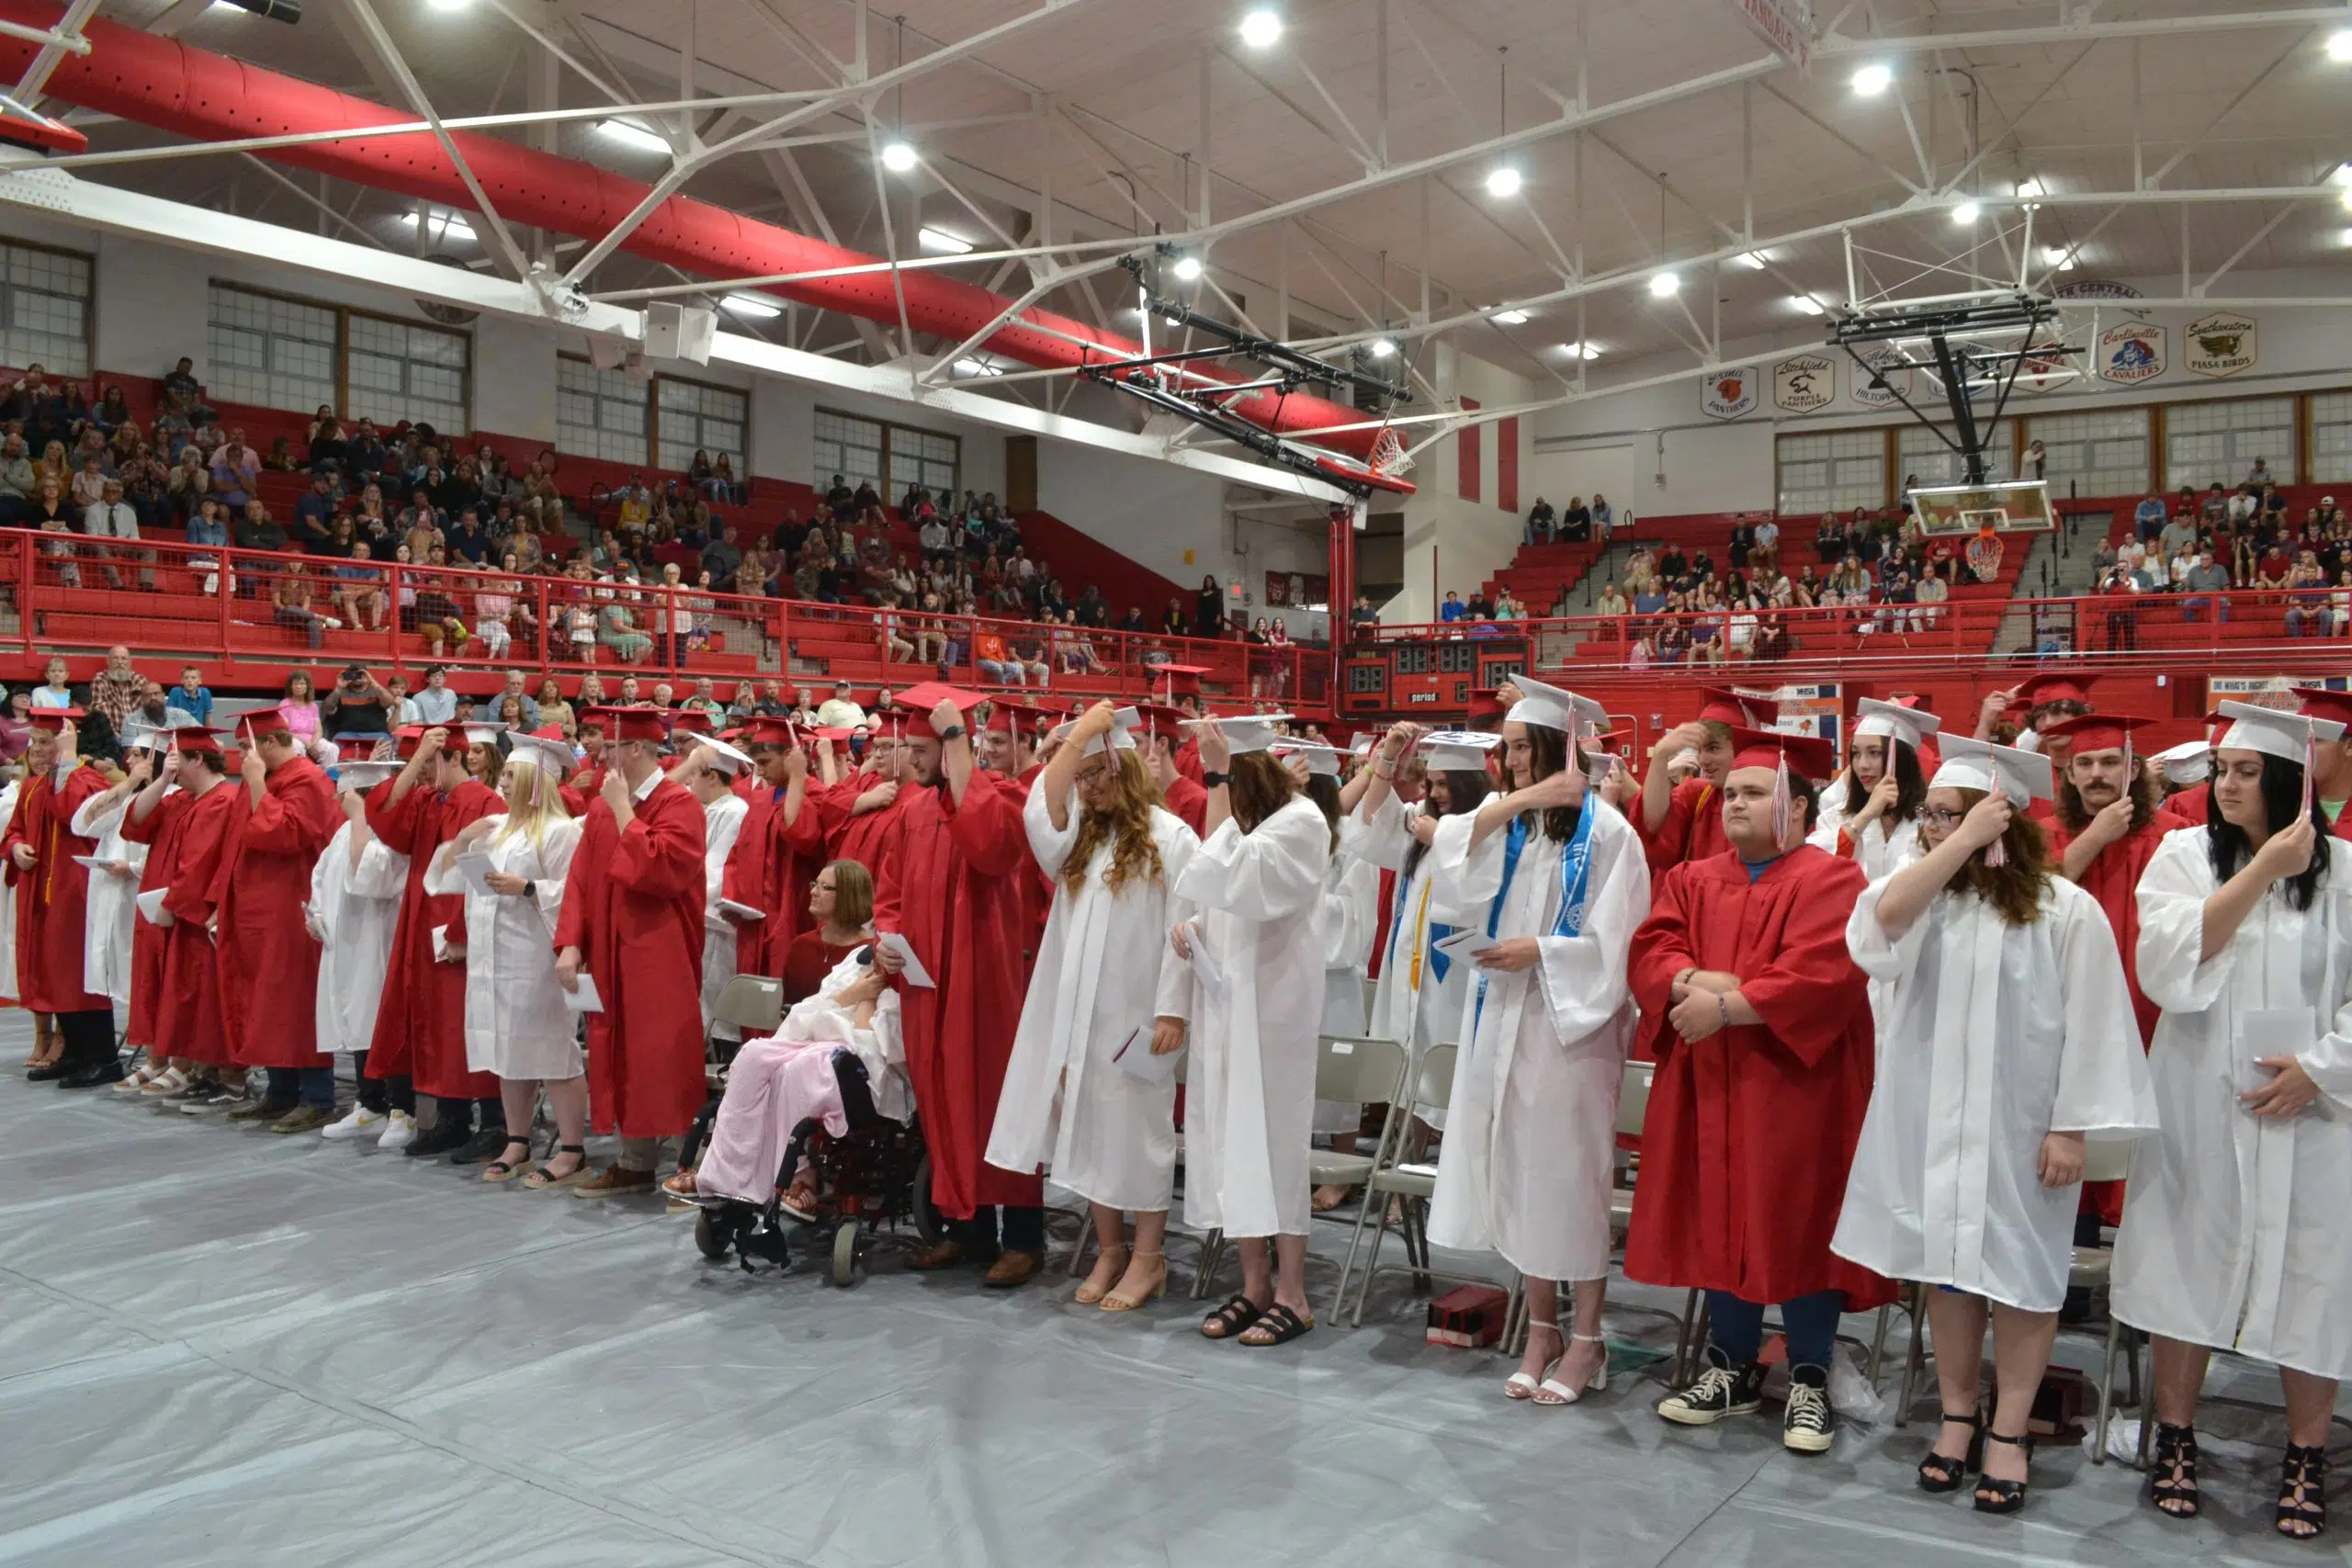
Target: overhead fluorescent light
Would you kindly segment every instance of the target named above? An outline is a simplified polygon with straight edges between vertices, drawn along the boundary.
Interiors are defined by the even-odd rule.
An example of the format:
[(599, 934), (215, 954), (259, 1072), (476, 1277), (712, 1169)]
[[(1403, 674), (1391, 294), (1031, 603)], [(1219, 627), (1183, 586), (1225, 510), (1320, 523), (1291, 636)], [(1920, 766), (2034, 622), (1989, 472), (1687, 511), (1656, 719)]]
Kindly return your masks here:
[(1738, 254), (1734, 259), (1740, 265), (1749, 269), (1760, 271), (1765, 269), (1768, 265), (1768, 258), (1763, 252), (1751, 251)]
[(1506, 309), (1493, 313), (1489, 319), (1498, 324), (1507, 325), (1524, 324), (1530, 318), (1525, 310), (1515, 309)]
[[(429, 222), (427, 231), (429, 237), (456, 239), (469, 242), (477, 240), (476, 231), (466, 220), (453, 216), (436, 215)], [(401, 215), (400, 220), (404, 226), (414, 228), (418, 221), (418, 214), (413, 210)]]
[(1874, 96), (1885, 92), (1891, 84), (1893, 73), (1890, 67), (1882, 63), (1871, 63), (1859, 68), (1852, 75), (1849, 85), (1856, 94), (1865, 96)]
[(955, 361), (954, 369), (956, 374), (967, 376), (997, 377), (1004, 374), (1003, 369), (982, 360), (967, 357)]
[(906, 173), (915, 168), (919, 161), (918, 154), (911, 145), (901, 140), (893, 140), (881, 149), (880, 157), (885, 167), (894, 173)]
[(1790, 304), (1804, 314), (1817, 317), (1825, 314), (1825, 308), (1809, 295), (1800, 294), (1790, 297)]
[(642, 125), (617, 118), (605, 118), (595, 121), (595, 128), (602, 135), (632, 150), (667, 155), (673, 151), (669, 141)]
[(720, 301), (721, 307), (732, 313), (754, 319), (773, 319), (782, 314), (782, 307), (769, 300), (752, 295), (729, 295)]
[(958, 254), (969, 254), (976, 248), (975, 243), (956, 233), (924, 225), (918, 231), (918, 243), (920, 248), (936, 253)]
[(1679, 276), (1669, 271), (1656, 274), (1649, 279), (1648, 288), (1653, 297), (1662, 299), (1673, 296), (1679, 288)]

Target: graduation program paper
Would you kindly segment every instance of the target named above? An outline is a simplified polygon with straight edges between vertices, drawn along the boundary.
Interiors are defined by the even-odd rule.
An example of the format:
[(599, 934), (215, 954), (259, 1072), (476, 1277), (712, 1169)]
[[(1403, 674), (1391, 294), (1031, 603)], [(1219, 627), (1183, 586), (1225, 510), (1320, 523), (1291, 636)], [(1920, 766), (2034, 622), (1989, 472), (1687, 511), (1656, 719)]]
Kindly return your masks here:
[(563, 993), (566, 1007), (574, 1013), (600, 1013), (604, 1010), (595, 983), (592, 976), (584, 970), (577, 976), (576, 988)]
[(469, 852), (455, 856), (452, 864), (464, 877), (468, 892), (489, 897), (493, 891), (485, 880), (492, 868), (489, 854), (478, 852)]
[(935, 982), (924, 967), (903, 934), (897, 932), (879, 932), (876, 938), (877, 945), (898, 955), (903, 963), (902, 977), (908, 985), (922, 988), (935, 988)]
[(175, 918), (164, 908), (164, 901), (169, 891), (169, 887), (159, 887), (136, 896), (135, 905), (140, 914), (151, 923), (160, 928), (172, 926), (176, 923)]

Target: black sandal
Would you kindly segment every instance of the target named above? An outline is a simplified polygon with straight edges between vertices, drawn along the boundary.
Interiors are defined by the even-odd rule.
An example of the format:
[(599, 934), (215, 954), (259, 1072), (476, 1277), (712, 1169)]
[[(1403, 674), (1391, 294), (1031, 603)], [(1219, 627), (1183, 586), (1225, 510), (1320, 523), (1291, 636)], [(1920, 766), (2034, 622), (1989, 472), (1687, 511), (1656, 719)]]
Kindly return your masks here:
[[(1303, 1319), (1284, 1304), (1278, 1303), (1266, 1310), (1246, 1331), (1240, 1342), (1250, 1348), (1270, 1348), (1286, 1344), (1310, 1331), (1314, 1326), (1311, 1317)], [(1271, 1334), (1272, 1337), (1253, 1341), (1246, 1336), (1262, 1329)]]
[[(1975, 1511), (1994, 1515), (2008, 1515), (2019, 1511), (2025, 1503), (2030, 1483), (1985, 1476), (1980, 1472), (1973, 1500)], [(2037, 1440), (2029, 1434), (2010, 1438), (1987, 1427), (1982, 1432), (1984, 1440), (2025, 1449), (2029, 1466)]]
[(524, 1152), (521, 1159), (510, 1162), (502, 1157), (490, 1161), (483, 1167), (481, 1179), (488, 1182), (505, 1182), (523, 1171), (532, 1164), (532, 1143), (528, 1134), (507, 1136), (505, 1147), (521, 1146)]
[(572, 1171), (559, 1176), (545, 1163), (536, 1168), (524, 1178), (524, 1186), (534, 1190), (546, 1190), (552, 1188), (573, 1186), (591, 1178), (591, 1168), (585, 1159), (584, 1145), (570, 1145), (559, 1143), (548, 1156), (549, 1162), (564, 1154), (573, 1154), (580, 1158)]
[(1246, 1328), (1256, 1322), (1262, 1311), (1245, 1294), (1237, 1294), (1202, 1322), (1201, 1332), (1204, 1337), (1219, 1340), (1236, 1337)]
[(2324, 1445), (2289, 1445), (2285, 1450), (2280, 1477), (2280, 1488), (2274, 1516), (2274, 1527), (2279, 1534), (2292, 1540), (2310, 1540), (2324, 1533), (2328, 1522), (2324, 1489), (2326, 1457)]
[(2151, 1461), (2151, 1501), (2160, 1513), (2177, 1519), (2195, 1519), (2201, 1511), (2201, 1499), (2198, 1483), (2197, 1462), (2199, 1456), (2193, 1426), (2179, 1426), (2159, 1423), (2155, 1428), (2154, 1450)]
[(1962, 1425), (1972, 1429), (1972, 1436), (1964, 1457), (1955, 1458), (1942, 1455), (1932, 1450), (1917, 1463), (1917, 1484), (1922, 1491), (1944, 1495), (1958, 1490), (1968, 1473), (1979, 1468), (1984, 1440), (1984, 1416), (1980, 1411), (1957, 1417), (1945, 1411), (1941, 1418), (1944, 1424)]

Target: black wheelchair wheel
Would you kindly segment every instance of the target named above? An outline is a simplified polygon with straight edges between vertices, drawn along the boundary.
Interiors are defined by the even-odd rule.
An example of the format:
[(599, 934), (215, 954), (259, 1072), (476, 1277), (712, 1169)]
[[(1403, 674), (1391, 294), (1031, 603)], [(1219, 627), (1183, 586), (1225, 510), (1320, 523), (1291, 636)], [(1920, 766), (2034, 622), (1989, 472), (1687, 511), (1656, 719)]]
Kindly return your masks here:
[(712, 1261), (724, 1261), (731, 1255), (731, 1243), (727, 1232), (718, 1223), (718, 1211), (709, 1207), (703, 1207), (698, 1213), (695, 1224), (695, 1242), (703, 1257)]
[(933, 1202), (932, 1161), (927, 1152), (919, 1164), (913, 1179), (910, 1206), (912, 1222), (917, 1234), (925, 1246), (935, 1246), (944, 1235), (944, 1224)]

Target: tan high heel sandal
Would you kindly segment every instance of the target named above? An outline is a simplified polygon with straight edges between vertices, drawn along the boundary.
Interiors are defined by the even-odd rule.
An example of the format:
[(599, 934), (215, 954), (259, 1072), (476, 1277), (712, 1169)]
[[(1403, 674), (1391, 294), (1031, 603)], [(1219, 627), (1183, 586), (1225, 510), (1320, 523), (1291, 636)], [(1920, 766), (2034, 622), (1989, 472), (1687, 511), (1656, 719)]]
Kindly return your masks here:
[[(1080, 1283), (1073, 1298), (1079, 1304), (1095, 1304), (1102, 1301), (1110, 1289), (1116, 1281), (1116, 1276), (1112, 1277), (1109, 1283), (1099, 1289), (1093, 1288), (1091, 1273), (1090, 1279)], [(1098, 1257), (1098, 1266), (1114, 1251), (1133, 1257), (1130, 1246), (1123, 1241), (1114, 1248), (1103, 1249)]]
[(1119, 1313), (1136, 1311), (1148, 1301), (1164, 1297), (1167, 1287), (1167, 1274), (1163, 1251), (1150, 1251), (1130, 1250), (1130, 1267), (1136, 1259), (1159, 1259), (1161, 1265), (1160, 1278), (1144, 1298), (1131, 1298), (1114, 1293), (1105, 1295), (1101, 1302), (1099, 1311)]

